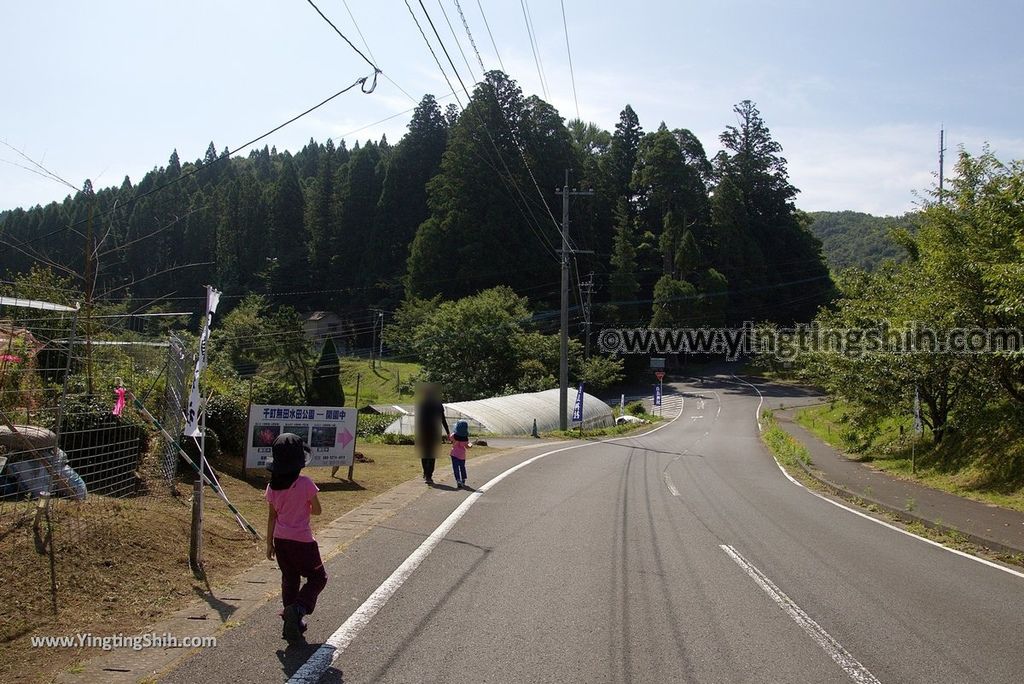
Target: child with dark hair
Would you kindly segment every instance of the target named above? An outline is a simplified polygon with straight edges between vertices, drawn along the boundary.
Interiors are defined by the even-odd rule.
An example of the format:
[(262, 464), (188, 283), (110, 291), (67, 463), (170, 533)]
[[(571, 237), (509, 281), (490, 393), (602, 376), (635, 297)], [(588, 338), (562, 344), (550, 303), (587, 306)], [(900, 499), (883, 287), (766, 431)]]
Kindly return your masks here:
[[(291, 643), (304, 641), (303, 633), (306, 629), (306, 616), (313, 613), (318, 596), (327, 584), (327, 577), (317, 544), (311, 532), (310, 515), (321, 515), (321, 506), (317, 496), (318, 488), (311, 479), (300, 474), (305, 464), (309, 449), (296, 434), (284, 433), (276, 438), (273, 445), (273, 460), (269, 468), (272, 477), (265, 494), (269, 509), (268, 516), (266, 557), (272, 559), (276, 557), (282, 576), (283, 628), (282, 637)], [(300, 588), (302, 577), (307, 581)]]
[(455, 425), (451, 437), (452, 448), (451, 451), (451, 457), (457, 488), (462, 489), (465, 485), (467, 477), (465, 461), (467, 456), (467, 449), (473, 447), (469, 440), (468, 425), (466, 420), (458, 420)]

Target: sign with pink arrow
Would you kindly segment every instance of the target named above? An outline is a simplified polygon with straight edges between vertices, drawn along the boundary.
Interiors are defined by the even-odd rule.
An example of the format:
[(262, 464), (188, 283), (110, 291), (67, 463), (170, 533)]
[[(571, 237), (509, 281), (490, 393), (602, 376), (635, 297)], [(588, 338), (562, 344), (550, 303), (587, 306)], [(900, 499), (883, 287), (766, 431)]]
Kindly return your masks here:
[(298, 435), (309, 448), (306, 467), (347, 466), (353, 464), (356, 436), (356, 412), (354, 408), (311, 406), (251, 405), (247, 435), (246, 468), (266, 468), (272, 461), (272, 443), (281, 433), (292, 433)]

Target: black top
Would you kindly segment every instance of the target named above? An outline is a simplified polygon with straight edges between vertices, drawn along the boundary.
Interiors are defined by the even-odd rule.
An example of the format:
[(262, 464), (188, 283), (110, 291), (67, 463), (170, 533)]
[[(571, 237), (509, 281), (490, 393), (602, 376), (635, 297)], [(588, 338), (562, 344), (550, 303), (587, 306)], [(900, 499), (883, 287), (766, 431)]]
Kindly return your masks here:
[(445, 418), (443, 404), (436, 400), (427, 400), (417, 406), (415, 417), (416, 433), (422, 439), (436, 439), (440, 436), (439, 423), (443, 426), (445, 434), (449, 434), (450, 430)]

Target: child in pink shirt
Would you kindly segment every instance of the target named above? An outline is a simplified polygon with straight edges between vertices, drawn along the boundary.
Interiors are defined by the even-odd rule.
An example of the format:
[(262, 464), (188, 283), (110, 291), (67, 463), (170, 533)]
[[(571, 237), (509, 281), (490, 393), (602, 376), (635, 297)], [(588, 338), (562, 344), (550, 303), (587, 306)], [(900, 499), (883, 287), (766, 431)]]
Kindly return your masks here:
[(462, 489), (465, 485), (467, 477), (465, 462), (467, 455), (467, 449), (473, 447), (469, 440), (468, 429), (468, 423), (464, 420), (458, 420), (451, 435), (452, 450), (451, 448), (451, 456), (455, 479), (457, 484), (457, 488)]
[[(273, 461), (270, 466), (271, 480), (264, 495), (269, 505), (266, 554), (268, 559), (276, 558), (282, 575), (282, 594), (284, 626), (282, 636), (290, 642), (304, 642), (305, 617), (314, 611), (318, 595), (326, 585), (327, 577), (317, 544), (311, 531), (310, 516), (321, 514), (317, 487), (311, 479), (300, 474), (308, 449), (297, 435), (283, 432), (273, 443)], [(300, 588), (302, 578), (307, 580)]]

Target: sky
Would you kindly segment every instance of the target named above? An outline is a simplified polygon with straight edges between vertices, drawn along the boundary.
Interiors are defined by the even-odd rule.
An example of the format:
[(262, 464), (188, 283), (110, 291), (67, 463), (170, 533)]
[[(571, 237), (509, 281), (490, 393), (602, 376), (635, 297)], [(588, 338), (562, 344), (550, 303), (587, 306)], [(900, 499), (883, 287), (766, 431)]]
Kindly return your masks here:
[[(711, 156), (719, 149), (718, 134), (735, 120), (731, 107), (745, 98), (755, 101), (788, 160), (791, 182), (801, 191), (796, 204), (807, 211), (852, 209), (883, 215), (909, 211), (936, 181), (939, 128), (946, 127), (948, 175), (960, 146), (975, 154), (987, 144), (1003, 160), (1024, 158), (1024, 52), (1018, 31), (1024, 24), (1024, 2), (987, 0), (699, 0), (564, 0), (566, 25), (559, 0), (459, 0), (477, 48), (488, 70), (501, 63), (527, 94), (546, 95), (565, 118), (579, 117), (611, 130), (624, 104), (633, 105), (646, 131), (660, 124), (693, 130)], [(232, 148), (270, 129), (373, 71), (303, 0), (178, 0), (173, 2), (38, 0), (0, 0), (0, 32), (6, 60), (0, 75), (0, 210), (61, 200), (68, 188), (17, 166), (30, 166), (19, 151), (78, 186), (88, 177), (96, 188), (119, 184), (126, 174), (135, 182), (177, 150), (183, 161), (201, 158), (209, 142)], [(352, 90), (264, 141), (280, 150), (297, 150), (310, 139), (399, 139), (421, 94), (433, 93), (445, 104), (454, 100), (403, 0), (315, 0), (320, 9), (400, 87), (382, 78), (372, 95)], [(468, 87), (482, 73), (453, 0), (422, 0)], [(542, 88), (523, 10), (529, 9), (546, 86)], [(428, 35), (433, 37), (418, 0), (408, 0)], [(576, 87), (574, 96), (565, 36), (568, 31)], [(479, 8), (483, 8), (493, 34), (493, 46)]]

